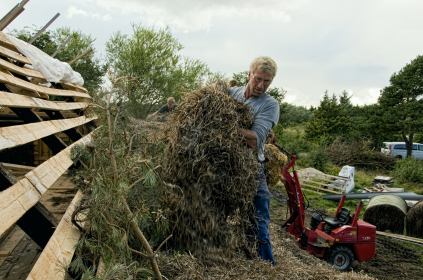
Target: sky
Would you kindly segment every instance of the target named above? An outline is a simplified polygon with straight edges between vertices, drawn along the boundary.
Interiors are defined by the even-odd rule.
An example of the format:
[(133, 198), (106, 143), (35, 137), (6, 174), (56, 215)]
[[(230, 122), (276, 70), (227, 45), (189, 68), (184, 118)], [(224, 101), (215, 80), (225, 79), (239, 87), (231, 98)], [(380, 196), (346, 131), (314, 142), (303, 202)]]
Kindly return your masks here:
[[(279, 67), (271, 87), (281, 87), (287, 91), (286, 102), (303, 106), (318, 106), (324, 92), (339, 95), (345, 90), (352, 95), (351, 103), (361, 105), (375, 103), (382, 88), (389, 85), (389, 78), (418, 55), (423, 55), (423, 21), (421, 15), (423, 0), (319, 0), (262, 0), (258, 1), (238, 0), (95, 0), (30, 0), (25, 6), (25, 11), (8, 26), (7, 31), (33, 25), (41, 28), (57, 13), (62, 14), (48, 29), (54, 29), (65, 26), (80, 30), (96, 39), (94, 43), (98, 55), (105, 55), (105, 42), (117, 31), (127, 34), (132, 34), (131, 23), (158, 28), (169, 26), (173, 35), (185, 47), (180, 54), (205, 62), (213, 72), (219, 71), (225, 73), (227, 77), (249, 69), (249, 64), (255, 57), (263, 55), (272, 57)], [(0, 0), (1, 17), (15, 6), (20, 0)]]

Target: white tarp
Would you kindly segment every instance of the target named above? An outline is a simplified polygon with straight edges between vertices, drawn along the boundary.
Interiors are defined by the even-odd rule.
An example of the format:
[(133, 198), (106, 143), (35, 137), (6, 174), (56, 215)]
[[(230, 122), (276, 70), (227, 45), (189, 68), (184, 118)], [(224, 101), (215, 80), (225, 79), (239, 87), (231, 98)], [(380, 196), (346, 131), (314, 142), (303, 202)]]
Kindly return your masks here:
[(16, 38), (10, 35), (6, 34), (8, 38), (14, 45), (18, 50), (28, 58), (32, 65), (34, 70), (39, 71), (43, 74), (48, 82), (70, 82), (82, 86), (84, 82), (82, 77), (79, 73), (74, 71), (68, 63), (60, 61), (48, 55), (36, 47), (23, 41)]
[(339, 180), (344, 182), (348, 185), (343, 187), (346, 189), (345, 190), (344, 193), (349, 193), (354, 187), (354, 178), (355, 168), (347, 165), (348, 166), (343, 166), (343, 167), (339, 173), (338, 176), (343, 177), (350, 179), (350, 181), (347, 181)]
[[(351, 192), (352, 189), (354, 189), (354, 178), (355, 168), (347, 165), (342, 168), (338, 175), (340, 177), (344, 177), (349, 179), (349, 181), (344, 180), (340, 179), (336, 179), (335, 182), (338, 182), (347, 184), (348, 185), (344, 185), (333, 183), (328, 184), (333, 186), (340, 187), (344, 188), (344, 193), (348, 193)], [(332, 190), (334, 189), (329, 187), (330, 188), (327, 189)]]

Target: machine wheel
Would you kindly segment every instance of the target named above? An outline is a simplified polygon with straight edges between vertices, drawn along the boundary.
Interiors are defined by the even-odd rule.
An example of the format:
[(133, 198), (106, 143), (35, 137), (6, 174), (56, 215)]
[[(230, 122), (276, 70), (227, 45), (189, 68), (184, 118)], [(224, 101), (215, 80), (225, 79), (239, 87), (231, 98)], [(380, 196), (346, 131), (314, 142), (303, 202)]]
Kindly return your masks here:
[(400, 155), (398, 155), (394, 158), (401, 159), (402, 159), (402, 156)]
[(342, 271), (346, 271), (350, 269), (352, 265), (354, 260), (354, 256), (352, 251), (349, 248), (340, 246), (335, 248), (331, 251), (329, 255), (328, 260), (329, 263), (334, 265), (338, 270)]

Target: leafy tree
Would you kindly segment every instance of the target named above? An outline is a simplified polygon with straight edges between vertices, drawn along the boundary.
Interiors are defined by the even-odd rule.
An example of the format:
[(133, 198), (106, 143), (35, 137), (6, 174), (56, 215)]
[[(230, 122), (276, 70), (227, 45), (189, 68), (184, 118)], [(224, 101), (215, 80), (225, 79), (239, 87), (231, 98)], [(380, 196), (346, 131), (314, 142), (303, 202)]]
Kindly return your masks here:
[(248, 79), (248, 75), (249, 71), (247, 70), (248, 71), (243, 71), (238, 73), (234, 73), (232, 78), (238, 81), (238, 85), (239, 87), (248, 85), (249, 80)]
[(106, 44), (107, 60), (113, 70), (117, 76), (129, 76), (138, 80), (138, 87), (127, 97), (130, 104), (131, 112), (137, 117), (144, 117), (157, 109), (159, 105), (165, 103), (168, 97), (173, 96), (177, 101), (186, 92), (195, 89), (207, 76), (210, 72), (205, 64), (199, 60), (183, 57), (179, 52), (184, 48), (172, 35), (169, 28), (160, 29), (148, 28), (133, 24), (133, 31), (132, 35), (125, 35), (120, 32), (114, 33)]
[(313, 113), (310, 110), (303, 106), (298, 106), (284, 102), (283, 102), (280, 107), (280, 114), (279, 123), (285, 127), (300, 124), (307, 122), (313, 117)]
[(390, 86), (384, 87), (378, 100), (380, 110), (376, 122), (382, 127), (400, 134), (403, 140), (406, 144), (407, 152), (407, 157), (411, 156), (413, 142), (415, 133), (422, 131), (423, 123), (422, 114), (423, 110), (423, 57), (419, 55), (413, 60), (401, 69), (398, 73), (396, 71), (390, 78)]
[(314, 118), (309, 121), (306, 126), (306, 136), (308, 139), (319, 140), (324, 137), (330, 140), (335, 138), (340, 135), (344, 135), (348, 133), (351, 129), (351, 119), (346, 113), (345, 105), (340, 103), (334, 94), (331, 98), (326, 91), (324, 96), (320, 103), (320, 106), (314, 112)]
[[(102, 83), (102, 79), (108, 66), (102, 65), (99, 58), (95, 57), (95, 49), (92, 43), (94, 41), (90, 35), (86, 35), (79, 30), (72, 30), (68, 27), (57, 28), (55, 31), (46, 31), (39, 36), (32, 44), (49, 55), (52, 55), (63, 42), (72, 34), (73, 36), (66, 46), (60, 50), (55, 57), (56, 58), (62, 61), (69, 62), (84, 51), (91, 47), (93, 51), (85, 56), (77, 62), (71, 66), (76, 72), (79, 72), (84, 79), (84, 85), (90, 93), (94, 89), (99, 87)], [(31, 27), (26, 27), (21, 30), (12, 30), (11, 35), (26, 42), (30, 40), (40, 29), (35, 26)]]

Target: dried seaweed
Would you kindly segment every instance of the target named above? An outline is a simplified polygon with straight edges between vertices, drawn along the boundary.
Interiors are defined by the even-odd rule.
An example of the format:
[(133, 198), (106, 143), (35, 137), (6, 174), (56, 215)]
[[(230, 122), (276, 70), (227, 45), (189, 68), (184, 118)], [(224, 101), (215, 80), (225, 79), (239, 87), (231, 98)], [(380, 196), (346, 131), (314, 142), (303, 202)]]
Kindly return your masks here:
[(406, 216), (407, 235), (412, 236), (418, 237), (422, 238), (423, 236), (423, 200), (421, 200), (411, 208), (408, 212)]
[(259, 165), (257, 159), (257, 152), (246, 145), (240, 129), (245, 128), (250, 128), (254, 117), (249, 106), (230, 97), (228, 88), (225, 82), (219, 81), (186, 95), (169, 119), (165, 132), (168, 148), (164, 170), (166, 186), (163, 202), (171, 211), (170, 220), (175, 222), (172, 239), (178, 247), (190, 251), (196, 256), (217, 259), (224, 255), (233, 255), (245, 241), (245, 230), (249, 227), (250, 223), (248, 216), (252, 209), (252, 202), (257, 190), (257, 175), (259, 171)]
[(285, 231), (275, 224), (271, 224), (269, 228), (272, 240), (273, 253), (276, 261), (276, 266), (274, 267), (259, 258), (248, 259), (244, 257), (240, 256), (228, 261), (225, 265), (215, 263), (206, 266), (201, 264), (197, 259), (188, 254), (179, 254), (175, 252), (173, 255), (163, 255), (160, 260), (161, 266), (161, 271), (166, 275), (168, 279), (182, 280), (227, 279), (260, 279), (267, 280), (272, 279), (276, 280), (287, 279), (308, 279), (335, 280), (352, 279), (356, 280), (363, 279), (374, 279), (362, 272), (340, 272), (328, 263), (313, 256), (305, 250), (299, 248), (295, 243), (293, 237), (282, 238), (280, 231)]
[(287, 161), (287, 156), (281, 152), (278, 148), (270, 144), (265, 144), (265, 158), (269, 161), (264, 164), (265, 170), (266, 180), (269, 187), (275, 187), (279, 181), (283, 181), (283, 176), (281, 172), (281, 168), (286, 165)]

